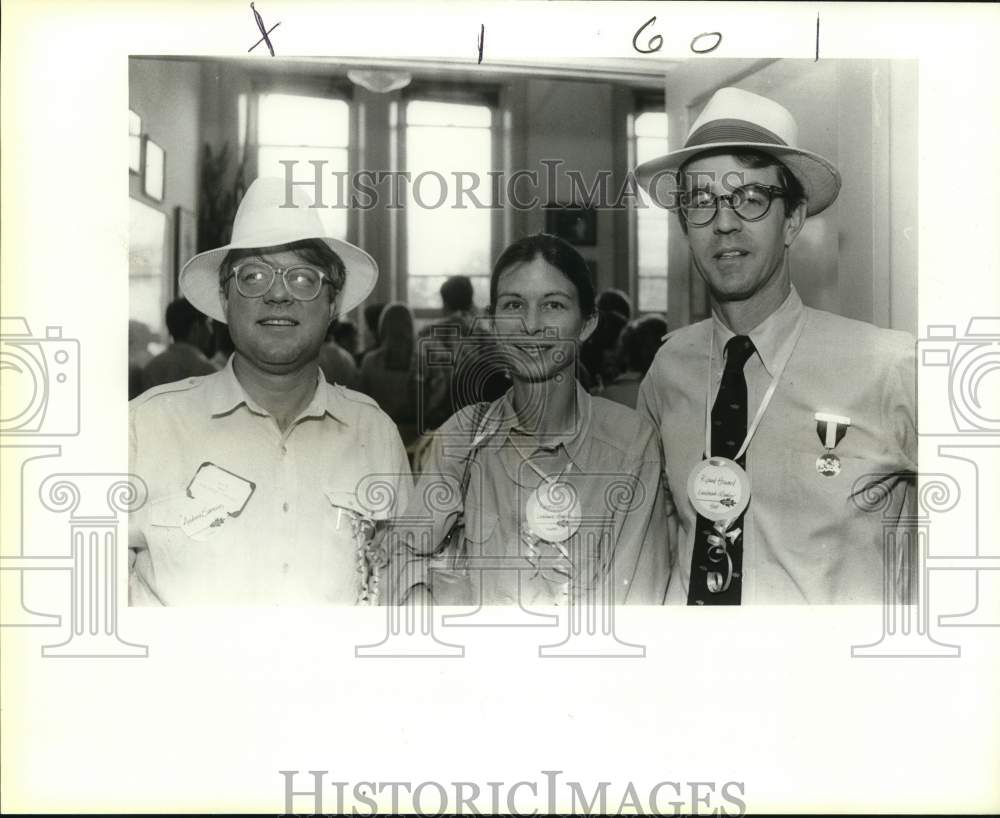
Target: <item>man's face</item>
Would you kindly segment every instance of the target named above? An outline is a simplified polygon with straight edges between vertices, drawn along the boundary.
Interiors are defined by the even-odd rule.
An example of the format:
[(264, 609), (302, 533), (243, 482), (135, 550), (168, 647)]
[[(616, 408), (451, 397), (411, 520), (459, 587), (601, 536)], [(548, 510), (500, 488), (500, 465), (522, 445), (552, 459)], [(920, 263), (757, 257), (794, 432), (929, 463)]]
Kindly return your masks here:
[[(694, 265), (718, 302), (748, 300), (762, 291), (787, 286), (787, 273), (783, 264), (785, 249), (793, 242), (804, 222), (804, 204), (796, 209), (791, 216), (785, 217), (784, 201), (776, 196), (765, 218), (750, 222), (744, 221), (725, 203), (720, 202), (715, 219), (703, 226), (688, 225), (688, 238)], [(718, 196), (730, 195), (736, 187), (753, 183), (781, 187), (778, 169), (774, 166), (759, 169), (745, 168), (732, 155), (719, 155), (695, 159), (686, 167), (686, 191), (707, 190)]]
[[(331, 287), (326, 283), (313, 301), (298, 301), (286, 290), (281, 275), (276, 275), (271, 287), (262, 297), (246, 298), (239, 292), (232, 278), (223, 289), (222, 297), (230, 333), (237, 353), (258, 369), (275, 374), (295, 371), (316, 359), (330, 322), (336, 314), (336, 300), (331, 298)], [(286, 268), (293, 265), (307, 263), (294, 251), (284, 251), (274, 254), (266, 254), (256, 257), (276, 268)]]
[(545, 381), (573, 365), (576, 357), (576, 344), (586, 339), (596, 327), (596, 317), (585, 318), (582, 314), (576, 287), (564, 274), (539, 256), (531, 261), (513, 266), (501, 274), (498, 281), (494, 314), (494, 325), (500, 344), (515, 378), (530, 381)]

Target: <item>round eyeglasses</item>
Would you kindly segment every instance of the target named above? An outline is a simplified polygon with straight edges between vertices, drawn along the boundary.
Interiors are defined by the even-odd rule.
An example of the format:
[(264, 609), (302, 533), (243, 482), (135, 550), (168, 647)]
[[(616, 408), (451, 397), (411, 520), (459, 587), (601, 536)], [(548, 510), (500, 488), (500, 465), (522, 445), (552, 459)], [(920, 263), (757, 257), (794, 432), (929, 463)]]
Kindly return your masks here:
[(320, 269), (306, 264), (299, 264), (283, 268), (277, 268), (261, 260), (250, 260), (233, 267), (232, 272), (223, 280), (223, 284), (231, 278), (235, 279), (236, 287), (240, 294), (247, 298), (256, 298), (264, 296), (272, 287), (276, 278), (280, 273), (285, 288), (292, 297), (301, 301), (312, 301), (318, 296), (324, 283), (333, 283)]
[(680, 207), (688, 224), (695, 226), (704, 226), (712, 222), (717, 214), (720, 202), (726, 202), (739, 218), (748, 222), (756, 221), (765, 217), (769, 211), (774, 198), (783, 196), (787, 193), (783, 188), (755, 183), (736, 188), (730, 195), (718, 196), (707, 190), (682, 193)]

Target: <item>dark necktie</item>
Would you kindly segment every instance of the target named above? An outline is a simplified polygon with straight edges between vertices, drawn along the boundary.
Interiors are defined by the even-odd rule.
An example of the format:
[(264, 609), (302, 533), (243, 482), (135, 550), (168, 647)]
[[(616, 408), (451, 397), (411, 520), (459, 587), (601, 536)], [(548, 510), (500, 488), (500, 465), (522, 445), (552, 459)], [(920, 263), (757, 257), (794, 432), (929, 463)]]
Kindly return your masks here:
[[(725, 350), (725, 364), (719, 389), (711, 414), (711, 454), (734, 460), (745, 468), (746, 452), (737, 460), (736, 455), (744, 440), (747, 430), (747, 385), (743, 369), (746, 362), (756, 349), (748, 336), (735, 336), (727, 342)], [(697, 520), (688, 597), (688, 604), (739, 605), (741, 600), (743, 541), (742, 534), (725, 540), (725, 548), (732, 562), (732, 579), (727, 590), (713, 593), (709, 589), (709, 575), (713, 573), (725, 578), (728, 572), (728, 563), (718, 547), (721, 535), (716, 531), (712, 522), (698, 514)], [(743, 528), (743, 514), (730, 527), (730, 532)]]

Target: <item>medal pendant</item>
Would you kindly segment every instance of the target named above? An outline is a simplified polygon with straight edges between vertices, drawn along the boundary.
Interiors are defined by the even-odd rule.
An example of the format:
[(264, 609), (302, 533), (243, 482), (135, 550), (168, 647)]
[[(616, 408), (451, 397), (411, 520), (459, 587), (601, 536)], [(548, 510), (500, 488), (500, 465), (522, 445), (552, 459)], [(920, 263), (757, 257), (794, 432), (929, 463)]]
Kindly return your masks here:
[(841, 472), (841, 461), (835, 454), (830, 451), (826, 451), (816, 459), (816, 469), (819, 474), (825, 477), (835, 477)]
[(541, 484), (528, 498), (525, 513), (527, 530), (530, 535), (551, 543), (563, 542), (573, 536), (579, 528), (581, 520), (581, 509), (576, 491), (569, 483), (548, 481)]
[(695, 466), (690, 475), (687, 486), (689, 499), (697, 512), (703, 517), (714, 522), (730, 522), (736, 520), (745, 510), (750, 500), (750, 489), (749, 480), (744, 470), (736, 462), (724, 457), (712, 457), (702, 461)]

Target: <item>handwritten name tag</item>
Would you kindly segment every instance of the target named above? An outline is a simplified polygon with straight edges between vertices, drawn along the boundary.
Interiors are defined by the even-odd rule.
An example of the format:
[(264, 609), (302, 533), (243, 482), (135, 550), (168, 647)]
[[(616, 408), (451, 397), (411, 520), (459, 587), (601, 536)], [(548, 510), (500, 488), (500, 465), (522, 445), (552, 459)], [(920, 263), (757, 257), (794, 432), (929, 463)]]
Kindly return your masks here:
[(255, 489), (254, 483), (214, 464), (207, 462), (201, 464), (185, 490), (154, 502), (151, 507), (151, 521), (153, 525), (180, 528), (191, 540), (204, 541), (223, 528), (228, 520), (238, 516), (246, 506)]
[(745, 472), (737, 463), (726, 458), (713, 457), (699, 463), (693, 470), (688, 481), (688, 494), (693, 506), (699, 514), (712, 521), (736, 520), (749, 504), (750, 491), (749, 482)]

